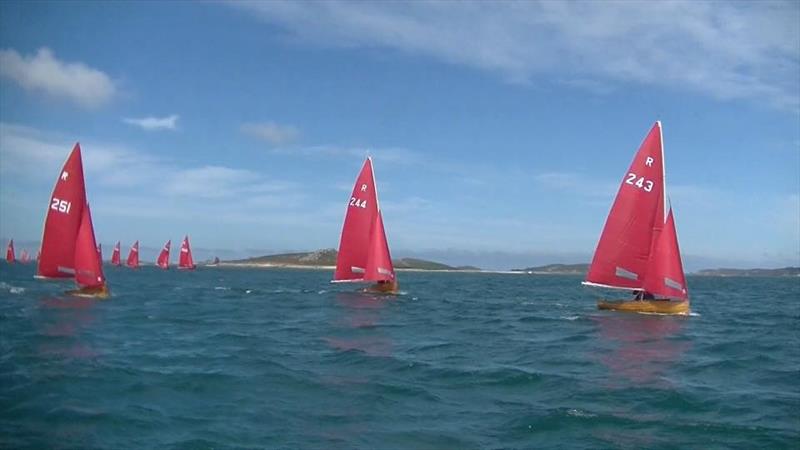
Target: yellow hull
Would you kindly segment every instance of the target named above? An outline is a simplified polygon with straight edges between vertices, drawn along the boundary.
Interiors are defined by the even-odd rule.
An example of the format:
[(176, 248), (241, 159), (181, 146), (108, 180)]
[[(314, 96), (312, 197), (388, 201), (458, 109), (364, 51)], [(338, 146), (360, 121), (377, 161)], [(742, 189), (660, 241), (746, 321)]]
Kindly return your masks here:
[(106, 299), (110, 297), (110, 290), (104, 285), (100, 287), (86, 287), (68, 291), (64, 292), (68, 295), (80, 297), (103, 299)]
[(368, 287), (363, 290), (366, 292), (372, 293), (393, 294), (397, 294), (399, 291), (398, 283), (395, 281), (388, 283), (377, 283)]
[(655, 300), (641, 300), (619, 301), (610, 301), (600, 300), (597, 304), (599, 310), (608, 310), (628, 312), (667, 314), (678, 314), (685, 315), (690, 312), (689, 300), (677, 301), (672, 301), (665, 299), (657, 299)]

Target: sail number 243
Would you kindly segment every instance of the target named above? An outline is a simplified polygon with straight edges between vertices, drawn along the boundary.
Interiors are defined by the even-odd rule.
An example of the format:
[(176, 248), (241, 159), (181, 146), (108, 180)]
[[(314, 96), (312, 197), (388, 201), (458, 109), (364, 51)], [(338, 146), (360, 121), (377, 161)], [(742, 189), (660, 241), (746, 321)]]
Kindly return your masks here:
[(645, 179), (644, 177), (638, 177), (635, 173), (631, 172), (626, 175), (625, 183), (631, 185), (635, 186), (647, 192), (651, 192), (654, 185), (653, 181)]
[(54, 197), (52, 200), (51, 206), (50, 208), (59, 212), (69, 214), (71, 207), (71, 202), (64, 200), (59, 199)]

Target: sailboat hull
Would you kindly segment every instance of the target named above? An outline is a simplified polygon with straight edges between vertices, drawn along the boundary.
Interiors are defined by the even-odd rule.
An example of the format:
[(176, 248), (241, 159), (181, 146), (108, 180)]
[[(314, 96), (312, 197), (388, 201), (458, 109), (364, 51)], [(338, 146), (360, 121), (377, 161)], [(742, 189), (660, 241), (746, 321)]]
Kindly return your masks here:
[(366, 292), (372, 293), (391, 294), (397, 294), (399, 291), (399, 287), (397, 281), (391, 281), (393, 282), (381, 283), (377, 283), (368, 287), (363, 290)]
[(67, 295), (79, 297), (93, 298), (102, 299), (106, 299), (110, 297), (110, 292), (106, 284), (101, 286), (91, 287), (84, 287), (79, 289), (67, 291), (64, 293)]
[(625, 312), (645, 313), (666, 314), (687, 315), (690, 311), (689, 301), (685, 300), (681, 301), (673, 301), (666, 299), (656, 299), (654, 300), (643, 300), (613, 301), (601, 300), (597, 302), (598, 309)]

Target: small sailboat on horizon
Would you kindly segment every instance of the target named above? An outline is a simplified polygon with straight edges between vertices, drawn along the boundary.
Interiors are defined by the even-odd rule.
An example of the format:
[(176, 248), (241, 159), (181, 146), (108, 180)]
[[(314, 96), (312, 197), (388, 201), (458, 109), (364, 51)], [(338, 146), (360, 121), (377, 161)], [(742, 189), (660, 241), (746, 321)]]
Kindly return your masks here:
[(88, 297), (107, 298), (110, 294), (102, 269), (102, 263), (98, 254), (92, 221), (86, 193), (80, 145), (76, 143), (59, 174), (50, 201), (45, 221), (36, 278), (52, 279), (73, 277), (79, 289), (67, 291), (67, 294)]
[(349, 198), (342, 230), (333, 282), (371, 282), (376, 283), (367, 289), (372, 292), (387, 293), (398, 293), (398, 284), (389, 249), (379, 204), (372, 159), (368, 156), (357, 178), (350, 198)]
[(185, 270), (194, 270), (196, 266), (193, 261), (192, 253), (190, 247), (188, 235), (186, 235), (181, 245), (181, 249), (180, 251), (178, 269)]
[(119, 240), (115, 245), (112, 252), (111, 260), (111, 264), (115, 266), (121, 266), (121, 243)]
[(6, 262), (10, 264), (13, 264), (16, 260), (15, 256), (14, 243), (13, 239), (11, 239), (8, 244), (7, 247), (6, 258)]
[(160, 268), (166, 270), (169, 268), (169, 258), (170, 252), (171, 240), (168, 240), (165, 244), (160, 253), (157, 259), (156, 265)]
[(131, 247), (128, 257), (127, 256), (126, 266), (133, 269), (139, 269), (139, 242), (137, 239)]
[(597, 303), (599, 309), (633, 312), (673, 314), (689, 314), (689, 299), (680, 254), (672, 209), (667, 200), (665, 179), (663, 141), (661, 123), (657, 121), (641, 145), (622, 181), (603, 230), (583, 285), (635, 291), (634, 300), (610, 301), (602, 300)]

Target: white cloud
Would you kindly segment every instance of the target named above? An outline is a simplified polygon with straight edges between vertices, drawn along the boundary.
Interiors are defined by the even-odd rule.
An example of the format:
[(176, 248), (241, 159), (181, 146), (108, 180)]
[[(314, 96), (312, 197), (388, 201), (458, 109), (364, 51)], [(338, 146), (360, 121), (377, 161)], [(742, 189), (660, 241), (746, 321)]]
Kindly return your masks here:
[(241, 126), (240, 130), (244, 133), (265, 141), (273, 145), (277, 145), (286, 144), (297, 139), (299, 134), (296, 128), (288, 125), (282, 125), (272, 122), (265, 122), (263, 123), (246, 123)]
[(132, 125), (137, 126), (147, 131), (162, 130), (175, 130), (177, 127), (178, 115), (171, 115), (163, 118), (151, 117), (147, 117), (138, 119), (132, 118), (124, 118), (123, 122)]
[(238, 2), (237, 6), (257, 15), (266, 21), (283, 25), (299, 38), (325, 45), (390, 48), (497, 73), (510, 82), (532, 82), (540, 75), (553, 75), (556, 80), (604, 93), (614, 88), (606, 84), (629, 83), (695, 92), (721, 100), (744, 99), (796, 111), (800, 103), (797, 80), (800, 69), (800, 5), (792, 1), (736, 2), (664, 1), (656, 2), (628, 1), (577, 2), (571, 1), (485, 2), (353, 2), (332, 0), (323, 2)]
[(21, 55), (12, 49), (0, 50), (0, 74), (13, 80), (27, 90), (40, 91), (52, 96), (66, 98), (84, 107), (98, 107), (108, 102), (116, 94), (116, 88), (110, 77), (101, 71), (90, 67), (80, 62), (66, 62), (58, 60), (50, 49), (44, 47), (39, 49), (35, 55), (27, 56)]

